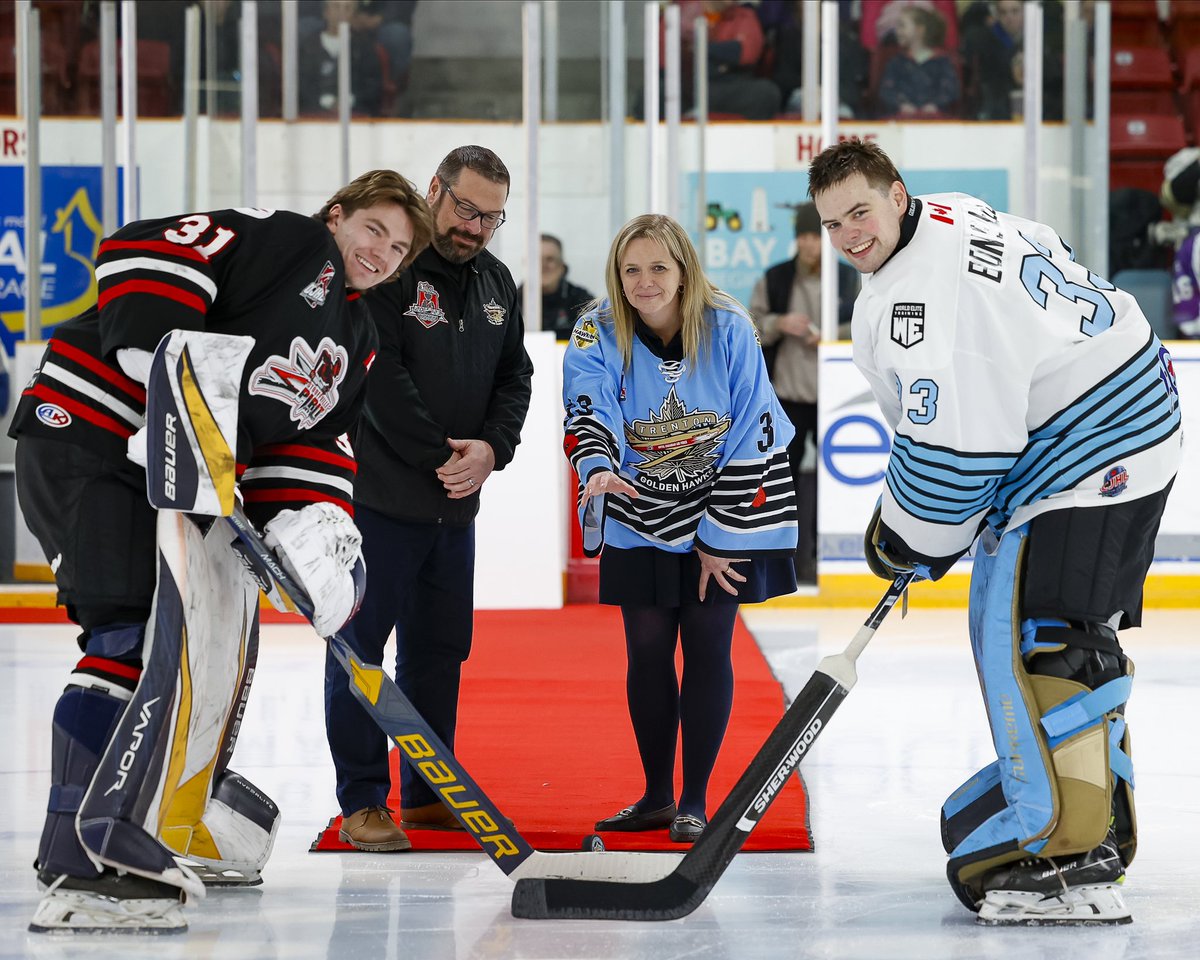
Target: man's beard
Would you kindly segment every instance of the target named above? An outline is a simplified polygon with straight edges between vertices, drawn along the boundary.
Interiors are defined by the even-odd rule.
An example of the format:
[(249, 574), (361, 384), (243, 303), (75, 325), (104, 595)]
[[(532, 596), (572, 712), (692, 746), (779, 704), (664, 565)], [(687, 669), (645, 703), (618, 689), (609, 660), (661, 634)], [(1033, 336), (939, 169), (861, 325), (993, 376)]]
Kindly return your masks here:
[[(483, 249), (484, 244), (469, 234), (452, 230), (444, 234), (435, 234), (432, 240), (433, 246), (442, 257), (453, 264), (461, 264), (471, 259)], [(469, 240), (475, 244), (471, 249), (465, 249), (457, 245), (454, 240), (455, 233), (459, 236)]]

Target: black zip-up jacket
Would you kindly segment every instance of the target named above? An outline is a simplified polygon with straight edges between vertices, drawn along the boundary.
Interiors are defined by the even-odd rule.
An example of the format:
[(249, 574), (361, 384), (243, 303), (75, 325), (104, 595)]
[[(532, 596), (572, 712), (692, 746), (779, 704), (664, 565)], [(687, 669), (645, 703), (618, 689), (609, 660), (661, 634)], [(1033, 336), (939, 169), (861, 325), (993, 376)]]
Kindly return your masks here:
[(464, 265), (451, 264), (430, 246), (396, 282), (374, 289), (367, 298), (380, 335), (380, 348), (368, 379), (366, 407), (357, 432), (355, 451), (359, 466), (355, 490), (355, 502), (399, 520), (469, 525), (479, 510), (479, 494), (451, 501), (435, 472), (453, 453), (446, 439), (482, 439), (492, 445), (498, 471), (511, 462), (529, 406), (533, 365), (523, 345), (524, 330), (521, 303), (509, 270), (486, 249)]

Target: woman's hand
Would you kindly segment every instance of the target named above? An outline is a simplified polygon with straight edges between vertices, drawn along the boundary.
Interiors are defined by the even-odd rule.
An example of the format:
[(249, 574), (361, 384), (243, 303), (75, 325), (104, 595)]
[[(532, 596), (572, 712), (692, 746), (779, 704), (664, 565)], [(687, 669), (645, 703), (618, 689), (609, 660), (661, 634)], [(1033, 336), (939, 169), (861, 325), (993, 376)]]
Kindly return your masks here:
[(617, 474), (611, 471), (604, 470), (591, 474), (582, 492), (581, 502), (585, 503), (592, 497), (598, 495), (620, 493), (635, 498), (639, 495), (637, 489)]
[(700, 560), (701, 566), (701, 572), (699, 584), (699, 599), (703, 602), (706, 596), (708, 582), (710, 578), (726, 592), (734, 596), (738, 596), (738, 590), (729, 580), (745, 583), (747, 578), (733, 569), (732, 564), (747, 561), (743, 559), (730, 559), (710, 555), (698, 548), (694, 548)]

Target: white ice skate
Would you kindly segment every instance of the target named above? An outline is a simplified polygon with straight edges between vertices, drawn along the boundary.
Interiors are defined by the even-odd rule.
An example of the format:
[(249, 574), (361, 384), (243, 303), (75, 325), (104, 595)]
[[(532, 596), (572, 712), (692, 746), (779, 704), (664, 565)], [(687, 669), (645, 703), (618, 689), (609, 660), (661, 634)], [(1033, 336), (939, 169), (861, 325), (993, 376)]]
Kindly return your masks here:
[(95, 880), (86, 880), (62, 875), (53, 880), (46, 889), (28, 929), (35, 933), (64, 934), (120, 933), (157, 935), (183, 933), (188, 927), (181, 908), (183, 899), (179, 888), (130, 875), (106, 874)]
[(1028, 891), (994, 890), (988, 892), (980, 905), (977, 923), (988, 925), (1024, 925), (1028, 926), (1059, 925), (1124, 924), (1132, 922), (1132, 916), (1117, 885), (1111, 883), (1077, 886), (1055, 894), (1046, 894)]

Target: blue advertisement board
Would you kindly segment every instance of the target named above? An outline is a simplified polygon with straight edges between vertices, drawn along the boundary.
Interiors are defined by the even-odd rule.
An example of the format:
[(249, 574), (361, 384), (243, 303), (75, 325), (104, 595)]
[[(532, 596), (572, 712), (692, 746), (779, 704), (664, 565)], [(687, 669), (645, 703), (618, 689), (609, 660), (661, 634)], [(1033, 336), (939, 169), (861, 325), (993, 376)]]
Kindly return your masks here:
[[(808, 173), (802, 172), (719, 172), (706, 174), (706, 199), (702, 208), (697, 195), (698, 179), (694, 173), (688, 176), (686, 194), (690, 199), (686, 209), (705, 211), (702, 223), (696, 223), (697, 217), (685, 217), (697, 246), (703, 230), (705, 264), (710, 280), (748, 307), (753, 286), (769, 266), (792, 257), (794, 205), (807, 201)], [(982, 198), (998, 210), (1009, 209), (1009, 171), (1002, 169), (978, 170), (904, 170), (900, 171), (911, 194), (962, 192)]]
[[(103, 234), (102, 215), (101, 168), (97, 166), (43, 166), (42, 171), (43, 212), (42, 224), (43, 252), (41, 267), (41, 301), (43, 330), (78, 314), (97, 301), (93, 268)], [(24, 167), (0, 165), (0, 337), (7, 353), (12, 356), (14, 343), (24, 338), (24, 316), (28, 255), (24, 211)], [(122, 202), (122, 171), (118, 171), (118, 210)]]

